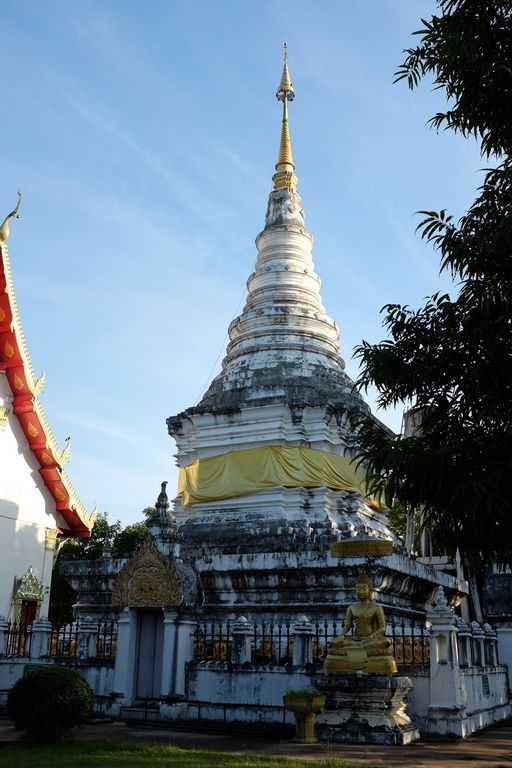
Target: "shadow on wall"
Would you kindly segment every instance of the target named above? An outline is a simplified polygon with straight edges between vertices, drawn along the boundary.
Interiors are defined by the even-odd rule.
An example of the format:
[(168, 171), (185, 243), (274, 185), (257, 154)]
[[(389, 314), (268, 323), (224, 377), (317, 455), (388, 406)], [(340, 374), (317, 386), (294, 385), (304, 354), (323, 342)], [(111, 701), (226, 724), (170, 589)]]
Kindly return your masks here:
[(23, 521), (18, 519), (19, 511), (19, 505), (11, 501), (0, 498), (0, 614), (8, 619), (12, 618), (12, 601), (16, 580), (26, 572), (29, 566), (33, 566), (34, 573), (38, 579), (42, 579), (45, 553), (44, 542), (44, 529), (41, 525)]

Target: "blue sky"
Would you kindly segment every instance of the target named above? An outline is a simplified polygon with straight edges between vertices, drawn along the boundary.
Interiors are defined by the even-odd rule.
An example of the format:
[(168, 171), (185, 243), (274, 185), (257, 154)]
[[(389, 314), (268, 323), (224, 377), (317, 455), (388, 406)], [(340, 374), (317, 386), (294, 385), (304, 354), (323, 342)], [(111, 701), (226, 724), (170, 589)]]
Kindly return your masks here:
[[(425, 84), (415, 93), (391, 81), (411, 34), (435, 8), (433, 0), (325, 0), (240, 1), (100, 0), (0, 2), (2, 22), (1, 69), (2, 73), (0, 219), (15, 205), (18, 185), (23, 191), (21, 218), (12, 225), (9, 246), (18, 302), (34, 366), (47, 372), (42, 400), (57, 439), (73, 436), (68, 472), (86, 506), (109, 511), (110, 520), (139, 521), (142, 508), (153, 503), (164, 478), (175, 492), (174, 443), (167, 434), (165, 418), (195, 404), (221, 364), (229, 321), (240, 311), (256, 254), (253, 240), (262, 227), (279, 141), (280, 109), (274, 95), (281, 75), (283, 39), (288, 41), (290, 71), (297, 96), (290, 108), (291, 136), (307, 224), (316, 241), (314, 259), (327, 311), (340, 325), (342, 351), (350, 376), (357, 373), (351, 350), (362, 340), (382, 340), (380, 308), (389, 301), (418, 306), (425, 295), (450, 288), (448, 277), (438, 277), (438, 257), (415, 235), (415, 210), (446, 208), (460, 216), (473, 199), (482, 163), (475, 144), (447, 133), (436, 134), (424, 124), (443, 104), (442, 96)], [(398, 430), (401, 413), (377, 414)]]

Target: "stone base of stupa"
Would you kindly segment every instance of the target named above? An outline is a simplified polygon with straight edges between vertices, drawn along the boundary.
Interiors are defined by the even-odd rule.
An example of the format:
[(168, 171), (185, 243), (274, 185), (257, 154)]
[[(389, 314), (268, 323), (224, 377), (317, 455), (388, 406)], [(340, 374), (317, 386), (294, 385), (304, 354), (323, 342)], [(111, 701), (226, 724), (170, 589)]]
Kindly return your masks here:
[(407, 744), (419, 738), (420, 734), (406, 711), (406, 695), (412, 688), (412, 680), (404, 676), (389, 676), (360, 673), (337, 673), (325, 675), (318, 675), (314, 682), (316, 688), (326, 695), (326, 706), (316, 720), (316, 737), (321, 741), (394, 745)]

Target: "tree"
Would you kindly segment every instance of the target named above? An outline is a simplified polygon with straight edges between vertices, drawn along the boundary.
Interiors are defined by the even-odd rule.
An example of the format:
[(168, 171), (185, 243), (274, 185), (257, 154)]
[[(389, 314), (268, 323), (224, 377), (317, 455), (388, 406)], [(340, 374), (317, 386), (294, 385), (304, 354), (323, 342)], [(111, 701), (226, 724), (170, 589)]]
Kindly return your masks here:
[(76, 671), (63, 666), (53, 666), (29, 668), (9, 691), (7, 705), (8, 716), (13, 720), (17, 729), (27, 731), (27, 735), (36, 742), (59, 742), (74, 726), (84, 723), (91, 717), (94, 698), (93, 690), (83, 676)]
[(431, 117), (430, 124), (479, 140), (484, 161), (494, 161), (495, 167), (485, 169), (484, 181), (470, 210), (457, 222), (445, 211), (422, 211), (423, 218), (418, 227), (422, 237), (441, 253), (441, 270), (449, 270), (458, 283), (458, 296), (434, 295), (418, 310), (394, 304), (382, 308), (389, 338), (374, 346), (364, 341), (355, 351), (363, 366), (358, 384), (363, 389), (376, 385), (379, 406), (411, 404), (421, 416), (421, 429), (411, 436), (396, 436), (381, 432), (369, 418), (360, 420), (361, 458), (370, 464), (369, 485), (373, 493), (380, 492), (404, 506), (422, 507), (425, 521), (438, 545), (453, 555), (457, 548), (472, 562), (512, 562), (512, 110), (512, 3), (495, 0), (437, 0), (440, 14), (422, 22), (419, 46), (405, 50), (406, 58), (396, 75), (396, 81), (406, 80), (412, 90), (427, 76), (433, 77), (434, 87), (445, 91), (449, 108)]
[(133, 524), (123, 528), (119, 520), (111, 525), (108, 520), (108, 514), (104, 513), (97, 518), (93, 527), (90, 538), (68, 538), (62, 544), (53, 565), (49, 618), (56, 623), (66, 623), (72, 621), (73, 615), (72, 607), (76, 596), (74, 591), (64, 577), (60, 575), (59, 569), (62, 562), (70, 560), (96, 560), (109, 551), (113, 558), (127, 557), (135, 551), (147, 534), (147, 525), (143, 522)]
[(136, 550), (148, 534), (148, 529), (145, 522), (140, 522), (125, 527), (117, 532), (113, 539), (112, 546), (112, 556), (116, 558), (128, 557)]
[(123, 529), (119, 520), (111, 525), (108, 520), (108, 514), (106, 512), (98, 516), (94, 524), (89, 538), (66, 538), (60, 547), (58, 556), (61, 561), (68, 560), (94, 560), (100, 557), (106, 549), (111, 548), (116, 538)]

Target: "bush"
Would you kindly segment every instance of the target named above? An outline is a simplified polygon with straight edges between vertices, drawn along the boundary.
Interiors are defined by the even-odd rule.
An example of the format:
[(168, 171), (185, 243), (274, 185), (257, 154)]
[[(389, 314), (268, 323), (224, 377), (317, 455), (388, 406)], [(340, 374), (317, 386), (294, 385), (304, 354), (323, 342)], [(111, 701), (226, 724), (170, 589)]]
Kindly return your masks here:
[(29, 737), (38, 741), (51, 742), (60, 741), (64, 733), (76, 725), (83, 723), (92, 714), (93, 692), (87, 681), (77, 672), (64, 666), (49, 666), (29, 670), (11, 689), (8, 696), (7, 709), (8, 717), (13, 720), (17, 729), (27, 731)]

